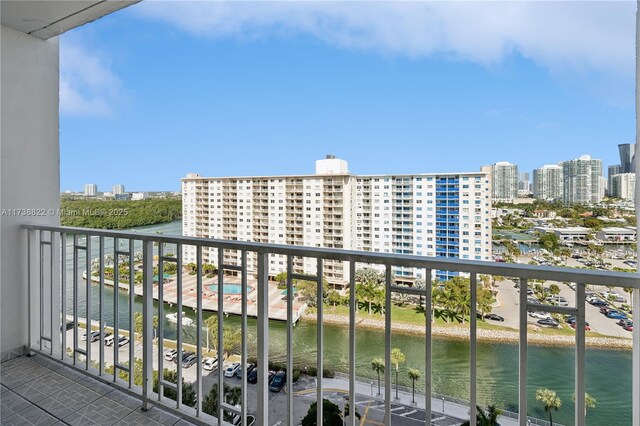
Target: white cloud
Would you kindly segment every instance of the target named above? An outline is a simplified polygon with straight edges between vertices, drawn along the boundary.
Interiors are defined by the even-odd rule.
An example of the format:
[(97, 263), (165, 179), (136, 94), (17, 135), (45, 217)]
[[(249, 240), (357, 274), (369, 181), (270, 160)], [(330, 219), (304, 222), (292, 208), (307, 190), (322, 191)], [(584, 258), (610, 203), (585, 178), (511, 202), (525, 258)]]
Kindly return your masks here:
[(150, 1), (141, 3), (137, 8), (139, 14), (146, 18), (165, 21), (189, 33), (210, 38), (233, 37), (248, 39), (267, 37), (284, 37), (297, 33), (311, 34), (329, 44), (344, 48), (359, 49), (416, 57), (438, 54), (454, 60), (464, 60), (487, 64), (497, 63), (514, 51), (553, 71), (606, 72), (632, 76), (634, 67), (635, 2), (403, 2), (397, 1), (375, 2), (294, 2)]
[(63, 37), (60, 48), (60, 113), (70, 115), (109, 116), (112, 112), (113, 103), (120, 95), (121, 81), (111, 72), (109, 62), (105, 56), (97, 52), (88, 51), (79, 41)]

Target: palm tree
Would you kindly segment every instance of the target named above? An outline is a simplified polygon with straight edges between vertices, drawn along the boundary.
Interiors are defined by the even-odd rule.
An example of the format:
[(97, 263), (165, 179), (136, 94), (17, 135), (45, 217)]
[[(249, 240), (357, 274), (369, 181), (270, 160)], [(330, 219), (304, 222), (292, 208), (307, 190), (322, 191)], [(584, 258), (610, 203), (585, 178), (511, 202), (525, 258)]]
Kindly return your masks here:
[(408, 374), (409, 378), (412, 380), (412, 403), (415, 403), (415, 381), (419, 379), (421, 375), (420, 371), (415, 369), (409, 369)]
[[(596, 406), (597, 400), (587, 393), (585, 393), (585, 416), (586, 418), (586, 414), (587, 408), (596, 408)], [(575, 393), (574, 393), (572, 398), (574, 402), (575, 400)]]
[[(504, 412), (500, 409), (499, 409), (494, 405), (489, 405), (486, 412), (479, 406), (476, 407), (477, 411), (476, 418), (476, 425), (481, 426), (494, 426), (498, 425), (497, 420), (498, 416)], [(466, 421), (461, 424), (461, 426), (470, 426), (470, 421)]]
[[(549, 292), (550, 292), (552, 296), (558, 296), (560, 293), (560, 289), (558, 285), (556, 284), (551, 284), (549, 287)], [(557, 297), (556, 300), (558, 300)]]
[(395, 365), (396, 375), (396, 399), (399, 399), (398, 392), (398, 380), (399, 364), (404, 362), (405, 360), (405, 356), (402, 351), (398, 348), (393, 348), (391, 351), (391, 362)]
[(546, 388), (539, 388), (536, 393), (536, 400), (541, 402), (544, 406), (545, 410), (549, 415), (551, 426), (553, 426), (552, 411), (557, 411), (561, 406), (561, 399), (557, 396), (556, 392)]
[(371, 366), (373, 370), (377, 373), (378, 379), (378, 395), (380, 395), (380, 374), (385, 372), (385, 366), (384, 361), (380, 358), (374, 358), (372, 361)]

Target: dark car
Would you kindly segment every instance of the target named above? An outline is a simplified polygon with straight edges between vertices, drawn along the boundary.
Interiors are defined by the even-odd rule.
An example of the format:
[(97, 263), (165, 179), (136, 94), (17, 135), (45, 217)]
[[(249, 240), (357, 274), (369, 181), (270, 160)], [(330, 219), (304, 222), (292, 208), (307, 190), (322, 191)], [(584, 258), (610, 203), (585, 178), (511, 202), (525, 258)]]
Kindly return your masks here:
[(545, 318), (537, 321), (537, 322), (539, 325), (556, 327), (559, 325), (558, 321), (552, 318)]
[(195, 356), (195, 352), (191, 351), (183, 351), (181, 357), (177, 356), (173, 359), (173, 362), (177, 364), (179, 359), (180, 359), (181, 362), (184, 362), (187, 358), (191, 356)]
[[(89, 336), (90, 336), (90, 341), (93, 342), (98, 341), (100, 338), (100, 331), (92, 331)], [(84, 341), (88, 340), (87, 339), (87, 335), (86, 333), (80, 338)]]
[(258, 370), (257, 368), (253, 368), (247, 375), (247, 382), (249, 383), (256, 384), (258, 379)]
[[(67, 321), (65, 325), (64, 326), (67, 331), (73, 329), (75, 326), (75, 322), (73, 321)], [(60, 328), (62, 332), (63, 325), (62, 327), (62, 324)]]
[(587, 302), (594, 306), (599, 307), (604, 307), (608, 306), (608, 303), (605, 301), (601, 299), (593, 298), (595, 299), (591, 299)]
[(285, 384), (286, 382), (286, 373), (284, 370), (280, 370), (279, 372), (275, 374), (275, 375), (271, 381), (269, 388), (271, 392), (279, 392)]
[(600, 313), (607, 315), (607, 314), (613, 310), (613, 309), (606, 306), (602, 306), (600, 309)]
[(504, 322), (504, 317), (501, 316), (494, 313), (490, 313), (490, 314), (485, 315), (485, 319), (488, 319), (496, 321)]
[(188, 368), (195, 364), (197, 361), (197, 356), (194, 354), (191, 355), (187, 357), (182, 360), (182, 367), (184, 368)]
[(623, 327), (627, 326), (628, 325), (632, 325), (633, 321), (627, 318), (623, 319), (619, 319), (621, 320), (617, 321), (617, 324)]

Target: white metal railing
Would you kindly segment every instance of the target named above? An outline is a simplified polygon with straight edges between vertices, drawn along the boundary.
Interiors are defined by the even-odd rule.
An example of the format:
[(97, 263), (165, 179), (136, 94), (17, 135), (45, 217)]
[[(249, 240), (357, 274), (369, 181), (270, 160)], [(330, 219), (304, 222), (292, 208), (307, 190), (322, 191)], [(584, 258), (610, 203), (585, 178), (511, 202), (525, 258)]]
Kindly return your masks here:
[[(203, 423), (216, 421), (202, 412), (202, 380), (203, 272), (202, 247), (218, 248), (218, 294), (222, 296), (224, 271), (234, 271), (241, 276), (241, 369), (246, 372), (247, 354), (247, 307), (248, 253), (257, 258), (257, 363), (258, 379), (256, 425), (268, 424), (268, 410), (269, 254), (286, 255), (287, 294), (293, 294), (293, 280), (315, 281), (317, 285), (317, 407), (318, 424), (322, 424), (323, 372), (323, 263), (330, 260), (349, 262), (350, 288), (355, 288), (356, 264), (377, 264), (385, 267), (386, 306), (391, 306), (392, 292), (424, 296), (428, 313), (432, 307), (432, 291), (395, 285), (392, 273), (394, 267), (420, 268), (428, 278), (434, 270), (458, 271), (470, 275), (470, 408), (477, 405), (476, 378), (476, 353), (477, 339), (476, 314), (477, 278), (479, 274), (519, 277), (520, 281), (519, 317), (519, 425), (527, 426), (527, 312), (531, 307), (538, 311), (576, 315), (575, 376), (575, 425), (585, 425), (585, 284), (634, 288), (634, 318), (640, 318), (640, 274), (488, 262), (281, 245), (54, 226), (25, 225), (27, 236), (27, 272), (29, 301), (29, 349), (79, 365), (79, 356), (85, 356), (84, 369), (104, 379), (105, 348), (100, 345), (98, 370), (92, 369), (91, 338), (83, 349), (78, 342), (78, 318), (79, 264), (82, 254), (87, 270), (85, 290), (86, 300), (91, 300), (91, 244), (98, 244), (99, 340), (104, 343), (104, 325), (105, 248), (108, 240), (113, 240), (114, 288), (118, 288), (120, 258), (129, 258), (129, 365), (121, 364), (118, 359), (118, 291), (114, 291), (114, 373), (111, 380), (118, 385), (118, 370), (130, 373), (127, 387), (141, 394), (145, 410), (153, 400)], [(164, 341), (162, 326), (164, 300), (163, 285), (158, 285), (159, 332), (158, 337), (158, 393), (153, 393), (153, 284), (154, 252), (157, 256), (158, 278), (162, 283), (165, 262), (176, 262), (177, 271), (177, 324), (182, 324), (183, 297), (182, 250), (186, 246), (197, 247), (196, 302), (197, 401), (195, 410), (182, 406), (182, 362), (177, 363), (177, 385), (165, 381), (162, 374)], [(527, 300), (527, 282), (533, 279), (575, 282), (575, 307), (530, 304)], [(136, 247), (142, 246), (142, 344), (143, 378), (141, 390), (134, 385), (134, 300)], [(74, 339), (71, 361), (66, 354), (66, 336), (64, 323), (67, 294), (67, 241), (72, 238)], [(287, 408), (282, 420), (293, 423), (293, 387), (291, 378), (293, 369), (293, 297), (287, 297)], [(356, 292), (351, 290), (349, 301), (349, 401), (355, 401), (356, 365)], [(244, 426), (247, 420), (247, 374), (242, 375), (240, 407), (227, 404), (223, 399), (223, 370), (219, 353), (217, 419), (222, 418), (223, 411), (239, 415)], [(425, 314), (425, 423), (431, 419), (432, 375), (432, 317)], [(391, 383), (391, 309), (385, 309), (385, 383)], [(314, 275), (292, 273), (294, 258), (315, 258), (317, 265)], [(217, 313), (218, 327), (218, 348), (223, 348), (224, 298), (218, 297)], [(391, 386), (385, 386), (385, 425), (391, 425)], [(225, 249), (242, 253), (240, 265), (224, 264)], [(635, 359), (640, 357), (640, 338), (636, 322), (633, 346)], [(176, 389), (176, 402), (167, 402), (163, 395), (164, 387)], [(640, 413), (639, 395), (633, 394), (634, 420)], [(86, 303), (86, 331), (90, 331), (91, 303)], [(183, 344), (183, 337), (179, 325), (177, 331), (178, 357)], [(635, 363), (633, 373), (634, 384), (640, 382), (640, 372)], [(175, 246), (175, 257), (164, 255), (167, 245)], [(471, 425), (476, 423), (476, 411), (469, 411)], [(356, 416), (350, 416), (348, 423), (355, 426)]]

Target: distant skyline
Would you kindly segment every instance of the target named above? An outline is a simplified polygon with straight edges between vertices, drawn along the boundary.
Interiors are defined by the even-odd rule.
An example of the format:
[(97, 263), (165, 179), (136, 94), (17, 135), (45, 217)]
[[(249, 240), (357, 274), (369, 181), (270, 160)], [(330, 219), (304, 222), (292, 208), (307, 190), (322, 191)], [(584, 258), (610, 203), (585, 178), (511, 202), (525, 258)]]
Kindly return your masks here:
[(505, 160), (518, 165), (520, 173), (588, 154), (603, 161), (605, 176), (607, 166), (619, 163), (617, 144), (635, 142), (634, 105), (634, 2), (502, 3), (307, 3), (143, 2), (61, 36), (61, 190), (81, 191), (86, 182), (110, 189), (115, 183), (124, 183), (128, 191), (179, 190), (179, 180), (191, 171), (205, 176), (311, 174), (316, 160), (330, 153), (348, 161), (351, 173), (364, 174), (478, 171), (482, 165)]

